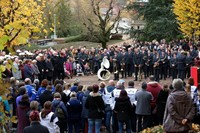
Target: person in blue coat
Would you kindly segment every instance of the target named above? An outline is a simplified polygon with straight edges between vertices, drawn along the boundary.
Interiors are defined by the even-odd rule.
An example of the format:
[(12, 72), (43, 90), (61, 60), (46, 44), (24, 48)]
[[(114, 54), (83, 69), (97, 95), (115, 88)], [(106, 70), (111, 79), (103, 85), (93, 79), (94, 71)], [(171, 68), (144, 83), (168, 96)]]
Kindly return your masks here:
[(77, 99), (76, 94), (76, 92), (71, 92), (70, 97), (71, 97), (69, 101), (66, 106), (67, 107), (68, 117), (68, 133), (72, 133), (73, 132), (73, 128), (74, 128), (76, 133), (79, 133), (80, 126), (78, 125), (80, 125), (81, 113), (82, 109), (82, 105), (81, 101)]

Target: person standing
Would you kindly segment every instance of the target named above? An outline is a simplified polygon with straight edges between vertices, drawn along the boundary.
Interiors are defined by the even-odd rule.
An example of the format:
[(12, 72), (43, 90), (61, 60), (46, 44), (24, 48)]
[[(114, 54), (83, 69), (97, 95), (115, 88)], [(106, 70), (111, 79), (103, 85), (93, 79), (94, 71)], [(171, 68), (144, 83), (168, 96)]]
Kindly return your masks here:
[(13, 63), (12, 70), (12, 74), (14, 78), (15, 76), (16, 80), (21, 80), (22, 79), (21, 70), (19, 68), (19, 59), (17, 58), (15, 58)]
[(128, 83), (128, 87), (124, 89), (127, 91), (127, 92), (129, 99), (130, 97), (131, 105), (133, 105), (133, 110), (130, 116), (131, 118), (131, 127), (133, 132), (136, 132), (136, 122), (137, 120), (135, 112), (136, 107), (135, 103), (136, 105), (135, 99), (135, 95), (138, 90), (135, 88), (134, 87), (134, 81), (129, 81)]
[(19, 105), (17, 107), (17, 119), (18, 117), (17, 131), (18, 133), (22, 133), (24, 128), (30, 124), (29, 121), (28, 116), (27, 118), (27, 113), (30, 109), (30, 105), (29, 98), (27, 94), (24, 94), (22, 97), (21, 101), (19, 101)]
[(32, 111), (30, 114), (30, 115), (29, 119), (31, 123), (30, 126), (25, 127), (23, 131), (23, 133), (37, 133), (35, 132), (40, 133), (49, 133), (49, 132), (48, 128), (40, 124), (39, 112), (37, 111)]
[(177, 63), (178, 77), (179, 78), (183, 80), (184, 80), (185, 76), (186, 66), (186, 57), (184, 51), (181, 51), (181, 54), (177, 56)]
[(99, 86), (95, 84), (93, 86), (93, 90), (89, 95), (86, 100), (85, 107), (89, 110), (88, 115), (88, 133), (92, 133), (93, 131), (94, 126), (95, 128), (95, 133), (100, 133), (100, 128), (102, 123), (102, 119), (103, 117), (101, 113), (101, 111), (103, 111), (105, 109), (104, 102), (101, 96), (98, 92), (99, 90)]
[(184, 133), (188, 133), (188, 132), (192, 126), (192, 120), (195, 114), (195, 111), (193, 103), (191, 96), (187, 94), (188, 93), (184, 91), (183, 85), (183, 81), (180, 79), (174, 79), (172, 83), (172, 85), (174, 89), (170, 94), (167, 100), (164, 117), (163, 122), (163, 127), (165, 132), (168, 133), (174, 132), (179, 133), (177, 132)]
[(136, 106), (137, 122), (137, 131), (139, 132), (146, 128), (151, 126), (150, 118), (151, 114), (151, 104), (150, 104), (153, 99), (153, 97), (151, 93), (147, 91), (146, 92), (147, 87), (147, 83), (145, 82), (143, 82), (141, 87), (142, 89), (138, 91), (135, 95), (135, 98), (137, 102)]
[(138, 74), (140, 74), (140, 72), (142, 61), (142, 55), (136, 47), (135, 52), (133, 58), (134, 65), (135, 75), (135, 81), (139, 80), (138, 79)]
[(75, 133), (79, 133), (80, 127), (80, 123), (79, 123), (81, 118), (82, 106), (82, 102), (81, 104), (80, 100), (78, 100), (76, 96), (76, 92), (71, 92), (70, 97), (71, 97), (66, 106), (67, 107), (68, 117), (68, 133), (73, 133), (73, 129), (75, 129)]

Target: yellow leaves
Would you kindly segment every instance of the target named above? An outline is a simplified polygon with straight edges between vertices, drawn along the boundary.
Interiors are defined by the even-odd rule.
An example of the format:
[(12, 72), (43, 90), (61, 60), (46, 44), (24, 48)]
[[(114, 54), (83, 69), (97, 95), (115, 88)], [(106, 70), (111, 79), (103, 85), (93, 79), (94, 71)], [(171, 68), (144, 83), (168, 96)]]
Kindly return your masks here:
[[(8, 47), (12, 47), (15, 45), (23, 44), (27, 43), (27, 38), (28, 40), (31, 36), (32, 32), (39, 32), (41, 27), (43, 26), (42, 22), (43, 14), (43, 10), (42, 6), (37, 3), (41, 3), (39, 1), (37, 2), (34, 0), (16, 0), (14, 1), (0, 0), (0, 7), (1, 9), (0, 14), (2, 14), (1, 21), (2, 26), (0, 29), (0, 49), (2, 49), (6, 46)], [(9, 39), (6, 39), (5, 36), (9, 37)], [(46, 1), (42, 0), (42, 3)]]
[(180, 30), (187, 36), (191, 38), (196, 36), (196, 37), (200, 36), (200, 27), (199, 25), (200, 21), (199, 16), (200, 18), (200, 7), (199, 0), (174, 0), (174, 2), (173, 7), (174, 7), (173, 11), (177, 17), (177, 19), (179, 22)]
[(0, 65), (0, 72), (4, 72), (6, 69), (4, 65)]

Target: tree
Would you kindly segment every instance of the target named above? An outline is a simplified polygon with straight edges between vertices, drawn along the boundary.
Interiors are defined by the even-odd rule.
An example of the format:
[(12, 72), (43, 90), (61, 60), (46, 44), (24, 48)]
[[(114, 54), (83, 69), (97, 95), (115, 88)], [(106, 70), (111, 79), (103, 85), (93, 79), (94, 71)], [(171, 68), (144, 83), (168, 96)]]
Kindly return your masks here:
[[(87, 17), (88, 23), (88, 24), (85, 23), (86, 28), (87, 26), (88, 31), (92, 32), (92, 33), (101, 43), (103, 48), (105, 48), (107, 47), (106, 44), (110, 39), (111, 31), (114, 27), (117, 22), (120, 18), (120, 12), (121, 12), (120, 8), (117, 8), (116, 14), (114, 14), (114, 0), (110, 0), (106, 2), (107, 1), (97, 0), (91, 0), (91, 5), (92, 11), (95, 17), (95, 20), (91, 20), (93, 19)], [(104, 5), (104, 7), (105, 9), (106, 8), (105, 12), (103, 13), (100, 11)]]
[(9, 49), (13, 49), (15, 45), (24, 44), (26, 44), (28, 39), (32, 36), (33, 36), (35, 32), (40, 32), (40, 27), (44, 26), (42, 24), (42, 16), (43, 12), (42, 9), (44, 5), (44, 0), (38, 2), (34, 0), (1, 0), (0, 3), (0, 48), (1, 50), (5, 48), (6, 47)]
[(173, 11), (176, 15), (177, 17), (178, 23), (180, 27), (179, 29), (182, 31), (185, 36), (191, 38), (189, 39), (197, 40), (195, 39), (200, 38), (200, 4), (199, 0), (175, 0), (173, 6), (174, 7)]
[(54, 10), (56, 10), (56, 14), (58, 22), (57, 28), (59, 38), (60, 37), (66, 37), (70, 35), (70, 26), (72, 22), (71, 21), (72, 16), (71, 11), (69, 6), (66, 2), (66, 0), (59, 0), (59, 3), (56, 9)]
[(144, 29), (139, 32), (144, 34), (143, 35), (143, 36), (145, 39), (150, 41), (154, 39), (160, 40), (164, 38), (168, 40), (174, 39), (176, 36), (180, 34), (178, 29), (178, 25), (174, 14), (172, 11), (172, 1), (170, 0), (149, 0), (149, 2), (143, 3), (139, 2), (135, 2), (132, 4), (128, 5), (128, 9), (132, 10), (132, 9), (139, 13), (139, 19), (143, 19), (145, 21), (145, 25)]

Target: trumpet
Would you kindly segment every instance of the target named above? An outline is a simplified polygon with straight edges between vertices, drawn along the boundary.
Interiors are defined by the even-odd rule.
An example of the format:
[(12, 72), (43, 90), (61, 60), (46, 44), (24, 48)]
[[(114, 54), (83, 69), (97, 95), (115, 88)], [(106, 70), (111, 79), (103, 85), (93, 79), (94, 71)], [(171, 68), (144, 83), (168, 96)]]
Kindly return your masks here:
[(160, 58), (159, 60), (155, 62), (153, 66), (154, 68), (159, 66)]

